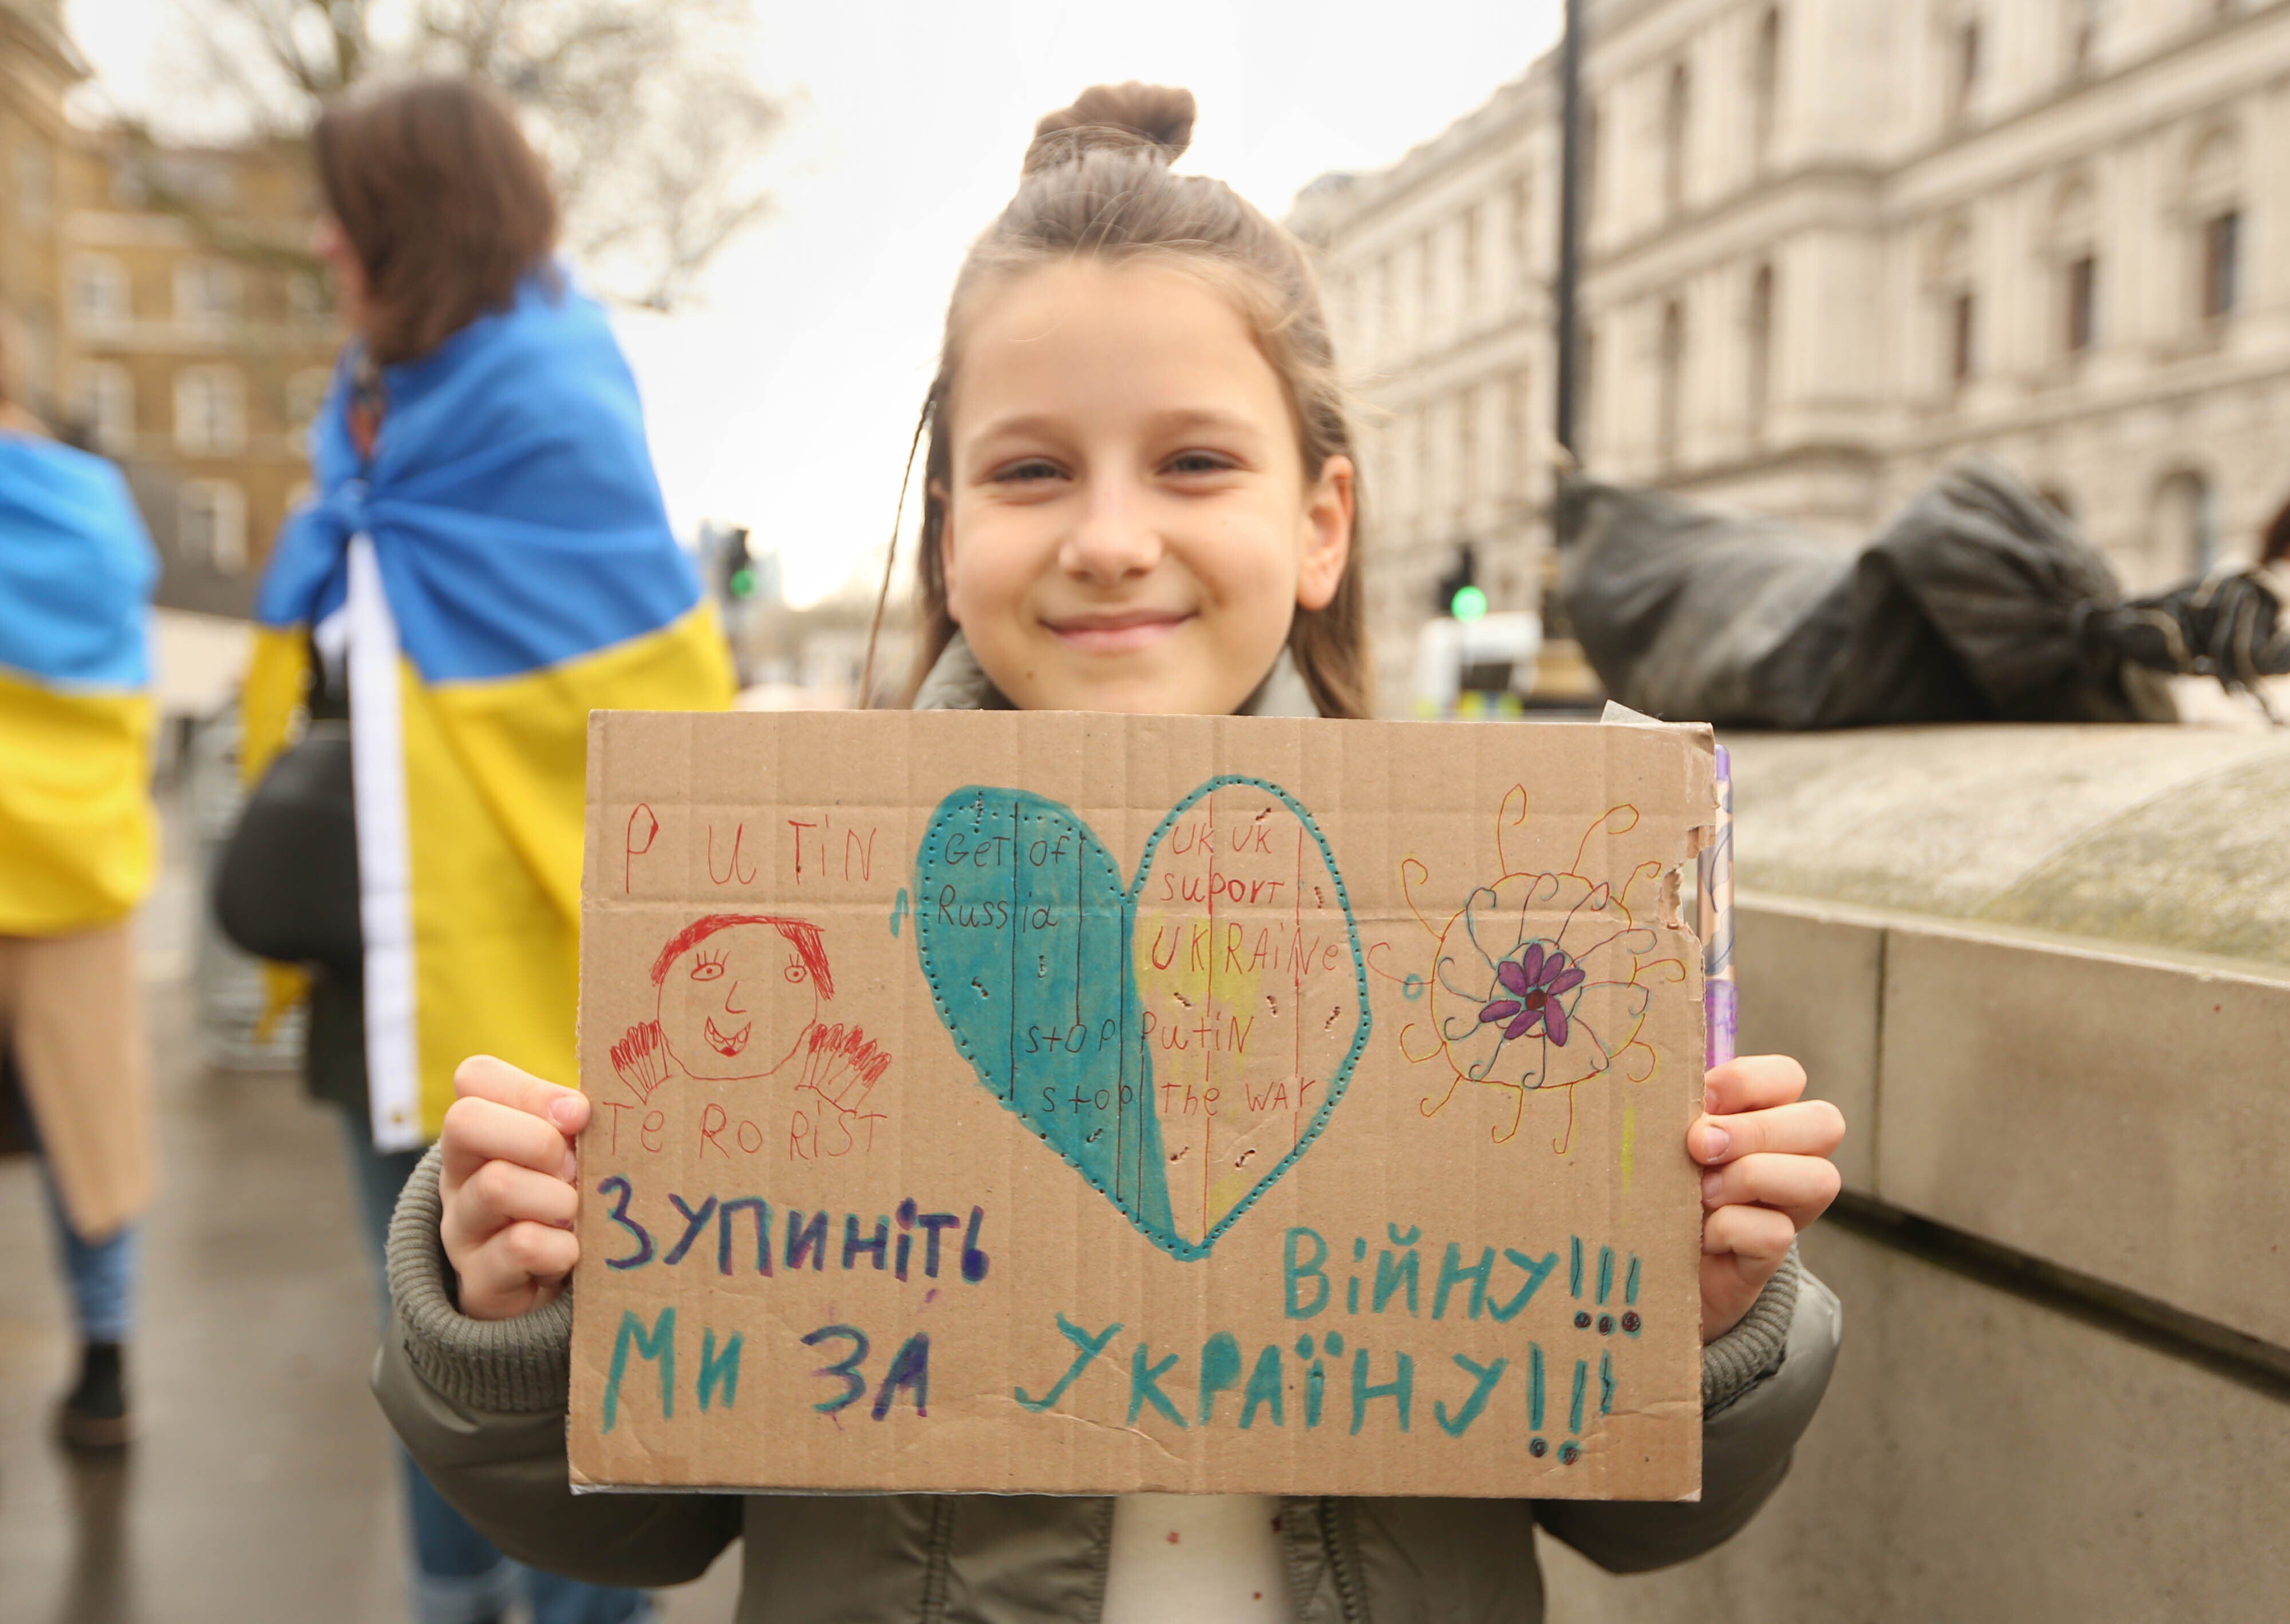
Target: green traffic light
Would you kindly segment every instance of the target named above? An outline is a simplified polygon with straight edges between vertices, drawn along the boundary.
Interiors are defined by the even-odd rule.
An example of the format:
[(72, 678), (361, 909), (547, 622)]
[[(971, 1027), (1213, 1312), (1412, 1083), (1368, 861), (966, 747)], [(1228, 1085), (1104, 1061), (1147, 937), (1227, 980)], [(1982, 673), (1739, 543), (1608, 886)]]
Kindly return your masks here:
[(746, 598), (754, 593), (756, 587), (756, 575), (752, 567), (741, 567), (732, 573), (729, 579), (728, 585), (731, 595), (736, 598)]
[(1487, 612), (1488, 602), (1485, 592), (1475, 585), (1466, 585), (1457, 590), (1451, 600), (1450, 612), (1453, 618), (1460, 621), (1471, 621), (1481, 618)]

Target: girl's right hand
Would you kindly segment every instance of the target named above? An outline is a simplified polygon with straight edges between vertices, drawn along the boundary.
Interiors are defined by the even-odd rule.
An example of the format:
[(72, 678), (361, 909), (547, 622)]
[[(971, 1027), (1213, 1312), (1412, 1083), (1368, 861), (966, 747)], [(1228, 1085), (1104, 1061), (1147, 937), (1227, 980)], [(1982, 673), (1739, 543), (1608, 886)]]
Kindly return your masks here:
[(442, 1244), (459, 1280), (460, 1311), (474, 1320), (508, 1319), (548, 1305), (564, 1289), (579, 1252), (572, 1227), (579, 1200), (574, 1140), (589, 1119), (590, 1104), (580, 1092), (544, 1081), (495, 1058), (481, 1056), (464, 1060), (454, 1075), (457, 1100), (445, 1114), (441, 1138)]

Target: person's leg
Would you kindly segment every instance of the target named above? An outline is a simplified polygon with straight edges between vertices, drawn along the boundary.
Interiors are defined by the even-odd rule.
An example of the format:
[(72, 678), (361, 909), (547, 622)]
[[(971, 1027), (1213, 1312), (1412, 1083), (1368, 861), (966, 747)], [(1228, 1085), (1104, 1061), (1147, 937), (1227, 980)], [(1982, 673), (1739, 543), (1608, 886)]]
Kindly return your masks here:
[[(416, 1568), (412, 1580), (417, 1618), (424, 1624), (478, 1624), (499, 1617), (521, 1590), (531, 1602), (534, 1624), (641, 1624), (650, 1617), (648, 1599), (642, 1591), (597, 1587), (524, 1568), (505, 1557), (436, 1492), (415, 1463), (399, 1451)], [(374, 1150), (366, 1124), (345, 1111), (341, 1116), (370, 1256), (375, 1267), (380, 1312), (386, 1325), (389, 1308), (382, 1265), (389, 1225), (399, 1194), (421, 1157), (419, 1151), (384, 1153)]]
[(66, 1212), (52, 1170), (42, 1157), (42, 1172), (60, 1261), (70, 1286), (81, 1345), (81, 1364), (77, 1380), (58, 1412), (57, 1425), (64, 1442), (81, 1449), (116, 1449), (128, 1443), (132, 1428), (124, 1369), (124, 1350), (132, 1327), (133, 1284), (138, 1252), (136, 1227), (127, 1223), (102, 1241), (91, 1242), (76, 1234)]
[(81, 1350), (80, 1374), (58, 1412), (57, 1428), (66, 1443), (80, 1448), (106, 1449), (124, 1445), (131, 1433), (124, 1365), (124, 1347), (132, 1331), (137, 1239), (133, 1224), (124, 1224), (109, 1236), (92, 1243), (77, 1233), (68, 1213), (53, 1169), (41, 1147), (38, 1130), (17, 1079), (12, 1049), (0, 1041), (0, 1100), (17, 1114), (18, 1138), (31, 1148), (38, 1161), (59, 1260), (71, 1292)]
[(37, 1154), (55, 1230), (57, 1254), (71, 1292), (81, 1344), (80, 1376), (56, 1414), (62, 1441), (77, 1447), (114, 1448), (128, 1442), (130, 1414), (122, 1347), (132, 1327), (137, 1248), (134, 1220), (150, 1200), (155, 1170), (147, 1091), (148, 1066), (130, 928), (122, 924), (55, 938), (0, 938), (0, 1093), (17, 1111), (18, 1138)]
[(534, 1569), (525, 1569), (525, 1588), (534, 1624), (656, 1624), (659, 1615), (646, 1593), (640, 1590), (605, 1588), (565, 1579)]
[[(505, 1613), (516, 1595), (520, 1572), (440, 1496), (403, 1448), (397, 1451), (412, 1558), (408, 1593), (419, 1624), (487, 1624)], [(389, 1224), (400, 1192), (421, 1157), (419, 1151), (387, 1153), (375, 1150), (367, 1124), (346, 1109), (340, 1114), (361, 1220), (359, 1228), (374, 1271), (378, 1312), (386, 1328), (389, 1309), (383, 1263)]]
[(136, 1226), (127, 1223), (104, 1240), (90, 1242), (74, 1231), (52, 1175), (43, 1158), (42, 1172), (57, 1240), (59, 1256), (72, 1292), (77, 1329), (86, 1342), (124, 1344), (132, 1330), (134, 1274), (138, 1252)]

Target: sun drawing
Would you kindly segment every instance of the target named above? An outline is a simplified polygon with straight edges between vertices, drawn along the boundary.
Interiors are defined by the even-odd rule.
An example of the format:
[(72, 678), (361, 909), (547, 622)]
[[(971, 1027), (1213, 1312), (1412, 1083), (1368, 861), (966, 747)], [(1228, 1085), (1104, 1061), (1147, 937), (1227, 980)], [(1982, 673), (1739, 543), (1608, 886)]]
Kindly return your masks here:
[(1594, 836), (1625, 835), (1639, 821), (1634, 806), (1611, 807), (1586, 830), (1566, 869), (1514, 867), (1503, 838), (1526, 822), (1528, 801), (1524, 787), (1513, 786), (1498, 812), (1495, 841), (1501, 876), (1477, 886), (1443, 925), (1426, 915), (1422, 896), (1433, 877), (1425, 863), (1411, 856), (1401, 863), (1402, 886), (1418, 922), (1437, 944), (1427, 973), (1402, 976), (1378, 966), (1424, 1012), (1398, 1034), (1403, 1055), (1413, 1065), (1444, 1065), (1449, 1074), (1420, 1104), (1427, 1117), (1444, 1111), (1465, 1084), (1507, 1092), (1511, 1096), (1509, 1119), (1492, 1131), (1497, 1143), (1516, 1136), (1530, 1094), (1564, 1092), (1568, 1120), (1552, 1145), (1562, 1155), (1571, 1148), (1575, 1088), (1617, 1075), (1635, 1084), (1653, 1076), (1659, 1057), (1640, 1035), (1656, 984), (1682, 981), (1685, 967), (1676, 956), (1658, 956), (1660, 938), (1630, 908), (1633, 891), (1644, 888), (1638, 906), (1651, 909), (1661, 865), (1649, 860), (1634, 868), (1620, 888), (1581, 872)]

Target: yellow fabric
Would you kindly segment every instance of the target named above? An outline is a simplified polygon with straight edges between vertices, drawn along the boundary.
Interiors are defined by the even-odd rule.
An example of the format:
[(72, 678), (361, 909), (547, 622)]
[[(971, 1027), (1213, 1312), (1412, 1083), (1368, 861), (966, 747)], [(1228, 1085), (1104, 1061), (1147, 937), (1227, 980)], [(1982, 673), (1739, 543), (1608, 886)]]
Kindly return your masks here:
[[(306, 628), (276, 628), (257, 625), (249, 670), (243, 687), (238, 766), (242, 784), (251, 790), (289, 741), (295, 718), (305, 706), (308, 668), (308, 632)], [(255, 1028), (258, 1040), (268, 1041), (281, 1017), (308, 997), (310, 976), (299, 966), (266, 961), (262, 967), (266, 1004)]]
[(712, 606), (703, 604), (661, 632), (521, 677), (426, 687), (405, 664), (401, 684), (415, 963), (415, 1008), (424, 1134), (434, 1139), (452, 1098), (452, 1070), (470, 1054), (490, 1053), (569, 1086), (576, 1082), (574, 1028), (578, 998), (578, 935), (585, 824), (587, 724), (591, 709), (723, 710), (735, 694), (725, 640)]
[(145, 693), (65, 693), (0, 668), (0, 936), (41, 937), (92, 929), (124, 918), (148, 892), (156, 865), (156, 827), (148, 793), (153, 707)]
[(272, 760), (286, 748), (296, 714), (304, 708), (308, 665), (308, 630), (300, 627), (284, 629), (256, 626), (251, 665), (242, 692), (242, 725), (238, 762), (241, 781), (250, 788), (259, 781)]

